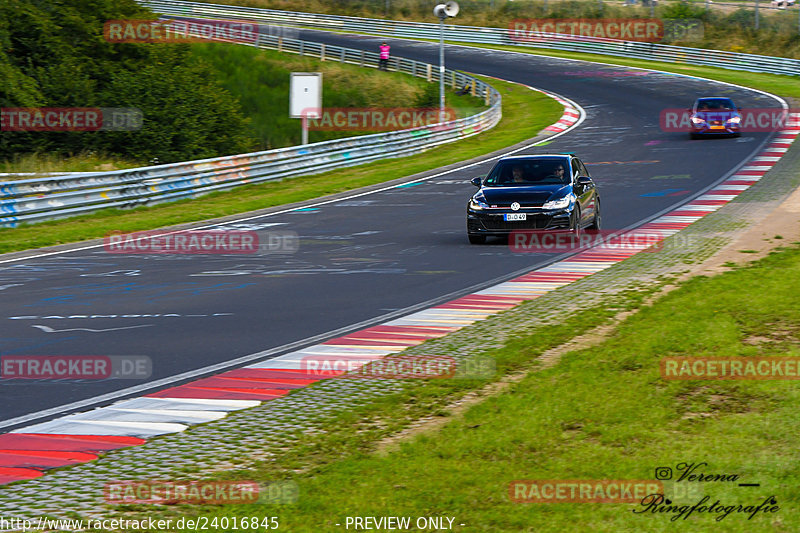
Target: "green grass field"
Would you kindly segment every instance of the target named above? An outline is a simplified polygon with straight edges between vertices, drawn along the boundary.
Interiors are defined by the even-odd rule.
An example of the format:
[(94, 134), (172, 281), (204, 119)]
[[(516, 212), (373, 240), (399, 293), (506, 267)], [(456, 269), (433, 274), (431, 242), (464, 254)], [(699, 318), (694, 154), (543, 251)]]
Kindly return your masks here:
[[(313, 446), (300, 447), (270, 463), (228, 472), (226, 478), (266, 482), (290, 478), (299, 484), (299, 500), (295, 505), (207, 508), (182, 509), (182, 516), (278, 516), (283, 529), (294, 532), (341, 531), (347, 516), (452, 517), (458, 531), (558, 532), (567, 531), (639, 532), (644, 531), (741, 532), (800, 531), (800, 467), (797, 462), (795, 431), (800, 419), (794, 404), (800, 400), (798, 381), (669, 381), (662, 378), (659, 364), (667, 356), (800, 357), (800, 311), (795, 300), (800, 287), (800, 250), (796, 245), (759, 261), (712, 278), (696, 277), (624, 320), (605, 341), (593, 347), (566, 353), (554, 366), (538, 370), (530, 364), (543, 348), (556, 341), (571, 325), (603, 322), (603, 311), (567, 320), (549, 333), (516, 339), (491, 355), (502, 365), (527, 364), (533, 371), (505, 391), (478, 403), (440, 429), (410, 438), (393, 451), (379, 453), (376, 444), (384, 432), (374, 431), (356, 437), (354, 428), (375, 428), (377, 419), (360, 419), (357, 406), (352, 417), (340, 420)], [(636, 503), (561, 502), (555, 503), (515, 503), (509, 498), (509, 485), (516, 480), (654, 480), (659, 466), (672, 469), (673, 481), (664, 481), (663, 492), (672, 502), (670, 510)], [(729, 481), (675, 481), (694, 462), (695, 473), (724, 475)], [(403, 406), (385, 407), (379, 424), (391, 428), (391, 412), (402, 419)], [(742, 509), (760, 505), (773, 496), (772, 512), (758, 511), (752, 518)], [(707, 496), (706, 507), (719, 500), (715, 511), (687, 510)], [(445, 384), (432, 385), (444, 396)], [(739, 483), (760, 484), (756, 487), (741, 487)]]

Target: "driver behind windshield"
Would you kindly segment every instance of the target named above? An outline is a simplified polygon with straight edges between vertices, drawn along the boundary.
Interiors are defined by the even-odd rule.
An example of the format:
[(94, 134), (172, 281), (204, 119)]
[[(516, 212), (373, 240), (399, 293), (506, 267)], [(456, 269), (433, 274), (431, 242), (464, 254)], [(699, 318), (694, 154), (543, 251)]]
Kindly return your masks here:
[(512, 168), (512, 183), (524, 183), (526, 182), (523, 171), (522, 166), (517, 165)]

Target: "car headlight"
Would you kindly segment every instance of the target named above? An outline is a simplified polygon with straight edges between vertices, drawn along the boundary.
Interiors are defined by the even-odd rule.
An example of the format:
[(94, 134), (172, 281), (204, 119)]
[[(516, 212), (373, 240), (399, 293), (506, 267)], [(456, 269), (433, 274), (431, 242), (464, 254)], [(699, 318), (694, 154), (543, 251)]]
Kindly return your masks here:
[(482, 195), (478, 195), (471, 198), (469, 204), (469, 208), (475, 210), (481, 210), (489, 208), (489, 206), (485, 199)]
[(702, 124), (706, 122), (704, 119), (697, 117), (691, 117), (690, 121), (691, 120), (693, 124)]
[(734, 124), (739, 124), (741, 121), (741, 117), (732, 117), (725, 122), (728, 122)]
[(573, 199), (573, 195), (568, 195), (563, 197), (553, 200), (545, 202), (542, 207), (544, 209), (563, 209), (569, 207)]

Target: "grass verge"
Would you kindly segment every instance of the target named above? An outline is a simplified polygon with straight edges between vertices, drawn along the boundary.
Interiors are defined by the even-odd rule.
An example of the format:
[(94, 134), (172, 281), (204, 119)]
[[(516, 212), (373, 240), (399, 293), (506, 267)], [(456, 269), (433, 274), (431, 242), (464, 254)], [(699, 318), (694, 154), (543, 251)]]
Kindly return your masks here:
[[(495, 128), (477, 136), (410, 157), (386, 160), (366, 165), (338, 170), (322, 174), (257, 185), (242, 187), (232, 191), (211, 194), (201, 198), (130, 210), (103, 210), (90, 215), (20, 227), (0, 229), (0, 254), (9, 252), (103, 237), (113, 231), (129, 232), (203, 220), (306, 200), (399, 178), (477, 156), (512, 145), (532, 137), (561, 116), (562, 108), (556, 101), (542, 94), (514, 84), (492, 79), (485, 79), (503, 94), (504, 117)], [(454, 160), (453, 153), (458, 153), (458, 158)]]
[[(219, 75), (220, 83), (240, 102), (244, 115), (250, 118), (250, 137), (258, 140), (251, 151), (267, 150), (301, 144), (300, 120), (289, 117), (289, 98), (290, 72), (322, 72), (324, 108), (383, 108), (406, 107), (438, 107), (438, 85), (430, 84), (423, 79), (398, 72), (386, 72), (335, 61), (324, 61), (311, 57), (249, 47), (213, 43), (192, 45), (192, 55), (210, 64)], [(474, 114), (486, 108), (481, 99), (466, 95), (457, 95), (451, 91), (448, 95), (448, 105), (469, 114)], [(372, 133), (368, 131), (313, 131), (309, 131), (309, 143)], [(435, 93), (435, 102), (426, 101), (426, 90)]]
[[(375, 454), (376, 438), (393, 424), (362, 417), (357, 407), (314, 446), (301, 447), (256, 468), (228, 472), (229, 479), (252, 479), (262, 482), (291, 478), (299, 484), (299, 500), (296, 505), (182, 509), (182, 515), (196, 511), (210, 517), (278, 516), (282, 527), (293, 532), (342, 530), (347, 516), (451, 517), (460, 531), (683, 531), (706, 532), (799, 531), (800, 527), (797, 486), (800, 478), (794, 431), (800, 419), (795, 406), (800, 399), (797, 381), (665, 381), (660, 374), (660, 361), (666, 356), (800, 356), (800, 313), (795, 296), (800, 287), (800, 248), (794, 245), (749, 265), (711, 278), (695, 277), (649, 306), (630, 301), (641, 309), (621, 323), (612, 335), (597, 346), (564, 354), (557, 365), (530, 374), (507, 390), (476, 405), (435, 433), (419, 435), (388, 454)], [(515, 480), (653, 480), (657, 467), (670, 467), (676, 479), (682, 463), (700, 465), (696, 473), (738, 476), (730, 481), (664, 481), (664, 491), (675, 509), (653, 513), (639, 503), (512, 503), (508, 485)], [(542, 349), (608, 318), (608, 311), (594, 310), (574, 316), (535, 335), (515, 339), (493, 355), (505, 371), (536, 357)], [(756, 506), (772, 495), (779, 509), (773, 512), (740, 512), (736, 506)], [(708, 495), (707, 507), (718, 500), (725, 509), (713, 512), (697, 510), (684, 519), (690, 507)], [(455, 383), (425, 383), (425, 391), (462, 386)], [(758, 487), (741, 487), (738, 483), (758, 483)]]
[[(144, 165), (148, 162), (128, 160), (113, 156), (88, 151), (68, 157), (58, 156), (45, 153), (19, 154), (12, 159), (0, 162), (0, 173), (43, 173), (41, 174), (64, 172), (98, 172), (132, 168)], [(31, 176), (8, 177), (0, 176), (0, 182), (19, 179), (30, 179)]]

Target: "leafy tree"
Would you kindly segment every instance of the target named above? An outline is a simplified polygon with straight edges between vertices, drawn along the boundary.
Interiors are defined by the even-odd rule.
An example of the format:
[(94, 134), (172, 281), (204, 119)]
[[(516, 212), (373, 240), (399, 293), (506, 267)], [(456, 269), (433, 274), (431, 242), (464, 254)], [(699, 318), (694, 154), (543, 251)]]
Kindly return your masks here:
[(103, 38), (103, 25), (107, 20), (156, 19), (155, 15), (130, 0), (1, 0), (0, 12), (0, 107), (132, 107), (141, 109), (145, 117), (145, 128), (136, 132), (5, 132), (0, 136), (0, 158), (8, 158), (16, 153), (43, 151), (66, 154), (99, 149), (127, 158), (150, 159), (157, 156), (161, 163), (247, 151), (253, 141), (242, 134), (247, 123), (235, 98), (218, 84), (216, 72), (209, 65), (193, 60), (187, 45), (156, 43), (110, 43)]

